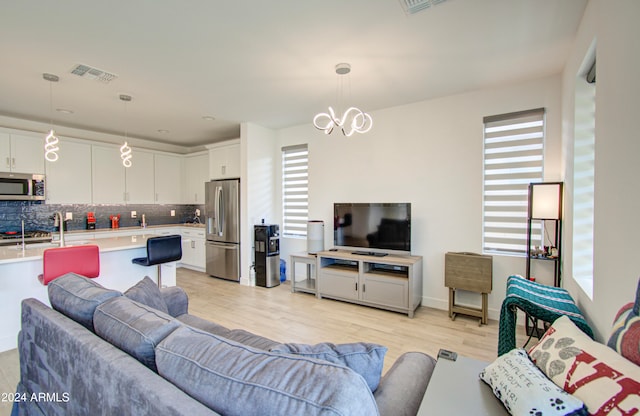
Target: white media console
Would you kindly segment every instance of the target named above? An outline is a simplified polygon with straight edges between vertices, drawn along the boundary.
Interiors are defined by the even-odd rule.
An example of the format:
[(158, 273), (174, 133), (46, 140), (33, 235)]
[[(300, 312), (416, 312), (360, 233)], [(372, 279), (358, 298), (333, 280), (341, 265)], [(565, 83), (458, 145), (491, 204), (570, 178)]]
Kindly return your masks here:
[(415, 309), (421, 304), (422, 294), (422, 256), (406, 256), (391, 254), (383, 256), (378, 256), (362, 254), (355, 254), (349, 251), (322, 251), (317, 254), (317, 293), (318, 299), (324, 297), (380, 308), (405, 313), (412, 319)]

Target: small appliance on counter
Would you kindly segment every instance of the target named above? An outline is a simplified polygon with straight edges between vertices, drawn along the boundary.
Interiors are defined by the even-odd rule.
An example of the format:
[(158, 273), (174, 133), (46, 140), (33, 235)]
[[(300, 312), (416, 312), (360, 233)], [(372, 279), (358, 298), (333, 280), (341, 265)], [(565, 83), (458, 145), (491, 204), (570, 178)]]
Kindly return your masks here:
[(92, 230), (96, 229), (96, 219), (94, 213), (95, 212), (89, 212), (87, 213), (86, 224), (86, 229), (88, 230)]
[(119, 228), (119, 221), (121, 217), (120, 214), (116, 214), (118, 215), (112, 215), (109, 217), (111, 221), (111, 227), (112, 229), (116, 229)]

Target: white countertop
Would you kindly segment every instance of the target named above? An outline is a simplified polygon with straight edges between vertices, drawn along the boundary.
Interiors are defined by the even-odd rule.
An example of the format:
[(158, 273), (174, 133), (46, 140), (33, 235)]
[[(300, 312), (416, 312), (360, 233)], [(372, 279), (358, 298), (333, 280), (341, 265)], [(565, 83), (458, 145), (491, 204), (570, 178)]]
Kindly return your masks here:
[[(100, 252), (104, 252), (145, 247), (147, 238), (158, 236), (152, 233), (141, 235), (112, 237), (65, 242), (65, 247), (90, 244), (99, 246)], [(24, 261), (31, 261), (41, 259), (44, 251), (49, 248), (60, 247), (56, 243), (42, 243), (40, 244), (30, 244), (26, 245), (24, 250), (19, 246), (6, 246), (0, 247), (0, 264)]]
[[(78, 230), (65, 233), (65, 237), (69, 237), (73, 236), (73, 240), (65, 240), (65, 246), (74, 246), (90, 244), (99, 246), (100, 252), (105, 252), (123, 250), (146, 247), (146, 239), (159, 236), (153, 231), (169, 228), (187, 227), (190, 228), (204, 228), (204, 224), (170, 224), (166, 225), (153, 226), (142, 229), (139, 227), (130, 227), (114, 229)], [(0, 264), (12, 263), (42, 259), (44, 250), (51, 248), (58, 247), (58, 243), (37, 243), (35, 244), (27, 244), (23, 251), (21, 245), (17, 246), (0, 246)], [(90, 238), (94, 235), (98, 233), (110, 233), (114, 233), (114, 237), (107, 237), (103, 235), (99, 238)], [(116, 235), (126, 231), (136, 232), (137, 235)], [(89, 238), (85, 239), (77, 239), (85, 233)], [(57, 241), (57, 232), (53, 235)], [(140, 230), (144, 230), (142, 235)]]

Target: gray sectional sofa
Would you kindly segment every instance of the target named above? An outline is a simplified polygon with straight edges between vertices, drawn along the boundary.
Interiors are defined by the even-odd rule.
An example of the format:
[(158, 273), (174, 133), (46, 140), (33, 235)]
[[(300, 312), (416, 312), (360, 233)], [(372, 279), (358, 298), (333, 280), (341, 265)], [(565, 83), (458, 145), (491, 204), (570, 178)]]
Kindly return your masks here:
[(72, 273), (52, 281), (48, 287), (52, 309), (34, 298), (22, 301), (22, 328), (19, 335), (20, 375), (12, 416), (27, 415), (294, 415), (416, 415), (435, 365), (433, 357), (415, 351), (403, 354), (381, 378), (385, 347), (368, 343), (303, 345), (281, 343), (238, 329), (230, 329), (188, 314), (188, 298), (178, 286), (159, 290), (148, 277), (123, 294), (103, 287), (89, 279)]

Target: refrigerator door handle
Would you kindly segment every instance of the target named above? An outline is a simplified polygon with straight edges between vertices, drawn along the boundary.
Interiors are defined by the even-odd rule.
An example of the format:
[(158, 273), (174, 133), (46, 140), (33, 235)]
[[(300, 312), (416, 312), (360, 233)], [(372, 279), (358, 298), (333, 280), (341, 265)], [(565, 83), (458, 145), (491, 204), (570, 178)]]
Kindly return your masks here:
[(219, 187), (219, 218), (219, 228), (218, 230), (221, 237), (224, 235), (225, 225), (225, 204), (224, 191), (222, 187), (223, 186)]

